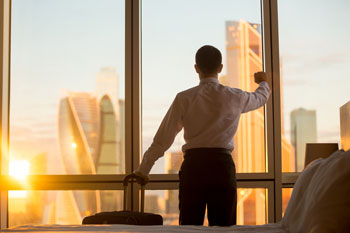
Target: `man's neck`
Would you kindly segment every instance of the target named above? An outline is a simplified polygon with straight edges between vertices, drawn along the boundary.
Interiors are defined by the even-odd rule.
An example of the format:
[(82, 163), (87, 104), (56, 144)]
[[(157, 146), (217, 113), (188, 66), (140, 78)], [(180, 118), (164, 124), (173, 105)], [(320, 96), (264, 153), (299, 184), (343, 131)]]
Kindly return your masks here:
[(201, 80), (207, 78), (218, 78), (218, 73), (216, 73), (212, 74), (209, 75), (208, 73), (208, 75), (206, 74), (207, 75), (199, 74), (199, 79)]

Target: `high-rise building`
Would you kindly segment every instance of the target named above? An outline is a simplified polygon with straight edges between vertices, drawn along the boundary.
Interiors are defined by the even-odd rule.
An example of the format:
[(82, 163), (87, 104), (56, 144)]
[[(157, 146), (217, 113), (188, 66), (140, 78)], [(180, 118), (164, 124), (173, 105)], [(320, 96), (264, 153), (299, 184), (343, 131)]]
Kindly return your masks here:
[(297, 171), (301, 171), (304, 169), (305, 151), (306, 143), (313, 143), (317, 142), (317, 137), (316, 114), (316, 110), (308, 110), (301, 108), (291, 111), (291, 140), (293, 145), (295, 149), (296, 169)]
[(166, 162), (165, 161), (166, 167), (166, 173), (171, 174), (177, 174), (180, 168), (184, 158), (183, 155), (184, 154), (180, 151), (176, 152), (166, 152), (165, 156)]
[[(227, 66), (226, 64), (227, 73), (225, 77), (220, 79), (223, 84), (231, 87), (238, 88), (248, 91), (254, 91), (258, 86), (254, 81), (254, 73), (262, 70), (262, 49), (260, 29), (260, 25), (256, 24), (252, 24), (245, 21), (228, 21), (226, 24), (226, 46)], [(259, 109), (242, 115), (238, 129), (234, 138), (235, 148), (232, 155), (236, 163), (236, 168), (237, 172), (265, 172), (265, 144), (264, 139), (265, 135), (264, 126), (264, 108)]]
[[(242, 89), (248, 91), (252, 91), (256, 89), (257, 85), (254, 81), (254, 73), (262, 70), (262, 49), (260, 29), (260, 25), (256, 24), (252, 24), (242, 20), (240, 21), (230, 21), (226, 22), (226, 55), (227, 63), (226, 67), (227, 71), (227, 75), (219, 79), (221, 83), (228, 86)], [(265, 172), (265, 144), (264, 140), (265, 136), (264, 125), (264, 108), (259, 109), (242, 115), (240, 121), (234, 140), (234, 148), (232, 155), (235, 162), (237, 172)], [(260, 198), (266, 196), (263, 190), (247, 190), (238, 193), (237, 214), (237, 224), (261, 224), (265, 223), (266, 218), (264, 209), (266, 208), (258, 203), (265, 203)], [(253, 218), (248, 216), (255, 216)]]
[(341, 143), (341, 149), (345, 150), (346, 151), (350, 150), (350, 101), (341, 106), (340, 109), (340, 125)]
[[(63, 159), (64, 166), (66, 174), (120, 174), (124, 173), (125, 156), (124, 135), (124, 112), (124, 102), (118, 99), (118, 86), (117, 75), (114, 68), (104, 68), (97, 74), (96, 85), (96, 94), (83, 92), (66, 92), (60, 101), (59, 108), (59, 118), (58, 125), (60, 152)], [(121, 207), (122, 200), (122, 196), (120, 192), (110, 191), (73, 191), (72, 194), (64, 193), (58, 195), (57, 200), (64, 204), (71, 205), (71, 215), (79, 213), (79, 216), (71, 216), (70, 219), (80, 219), (84, 216), (100, 211), (116, 210)], [(60, 221), (61, 222), (70, 223), (69, 219)], [(60, 216), (56, 211), (56, 219)]]
[(120, 165), (119, 167), (120, 173), (125, 173), (125, 122), (125, 100), (123, 99), (119, 99), (119, 114), (120, 118), (119, 123), (119, 134), (120, 138), (119, 143), (119, 156), (118, 154), (119, 159), (118, 162)]
[[(166, 173), (171, 174), (178, 174), (180, 168), (183, 161), (183, 153), (179, 151), (180, 152), (167, 152), (165, 156), (166, 160)], [(166, 190), (165, 201), (166, 199), (166, 214), (167, 214), (169, 218), (175, 217), (177, 217), (172, 214), (175, 214), (179, 212), (178, 199), (179, 191), (177, 190)]]
[[(118, 75), (114, 67), (102, 67), (96, 76), (96, 91), (97, 99), (99, 100), (103, 98), (103, 96), (107, 95), (110, 99), (115, 110), (119, 109), (119, 102), (118, 87), (119, 89), (118, 80)], [(115, 114), (116, 118), (119, 119), (119, 112), (116, 111)]]
[[(59, 106), (59, 115), (58, 128), (60, 151), (63, 161), (66, 174), (96, 174), (96, 169), (95, 165), (97, 158), (99, 123), (98, 107), (95, 96), (89, 93), (67, 92), (65, 97), (61, 98)], [(89, 213), (100, 211), (100, 207), (99, 192), (72, 191), (73, 195), (67, 194), (57, 196), (57, 201), (60, 201), (60, 204), (66, 204), (73, 207), (69, 209), (78, 209), (79, 211), (71, 212), (71, 214), (75, 214), (79, 213), (79, 215), (65, 220), (61, 219), (57, 219), (61, 223), (75, 219), (80, 219)], [(56, 213), (56, 217), (61, 216)]]
[[(124, 100), (120, 100), (118, 97), (118, 76), (114, 67), (110, 67), (101, 68), (100, 73), (97, 73), (96, 84), (96, 92), (97, 98), (100, 108), (100, 137), (99, 141), (100, 149), (99, 153), (101, 159), (97, 173), (101, 173), (120, 174), (125, 172), (125, 158), (124, 154), (125, 148), (124, 138), (125, 122), (125, 107)], [(109, 165), (106, 165), (106, 155), (108, 162)], [(112, 157), (112, 153), (116, 155)], [(112, 159), (116, 159), (113, 162)]]
[[(227, 75), (220, 77), (220, 82), (225, 85), (235, 88), (239, 88), (246, 91), (254, 91), (258, 86), (254, 81), (254, 73), (263, 70), (262, 61), (262, 42), (260, 25), (247, 22), (243, 20), (238, 21), (230, 21), (226, 22), (226, 54), (227, 66), (226, 64)], [(235, 162), (237, 172), (266, 172), (265, 128), (264, 107), (254, 111), (242, 114), (240, 121), (234, 140), (234, 144), (235, 148), (231, 154)], [(237, 222), (240, 224), (262, 224), (266, 222), (265, 199), (266, 197), (264, 188), (255, 190), (249, 189), (238, 192), (237, 214)], [(290, 160), (293, 149), (290, 143), (285, 138), (282, 134), (283, 149), (286, 163), (285, 166), (290, 168), (290, 164), (295, 162)]]

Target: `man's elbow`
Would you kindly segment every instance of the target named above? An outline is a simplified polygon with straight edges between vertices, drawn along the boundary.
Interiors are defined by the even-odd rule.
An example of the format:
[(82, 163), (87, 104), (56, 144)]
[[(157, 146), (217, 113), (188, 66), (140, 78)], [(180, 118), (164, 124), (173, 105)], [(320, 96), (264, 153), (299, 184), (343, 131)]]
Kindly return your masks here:
[(260, 97), (260, 107), (265, 105), (267, 103), (270, 96), (269, 92), (268, 94), (262, 94)]

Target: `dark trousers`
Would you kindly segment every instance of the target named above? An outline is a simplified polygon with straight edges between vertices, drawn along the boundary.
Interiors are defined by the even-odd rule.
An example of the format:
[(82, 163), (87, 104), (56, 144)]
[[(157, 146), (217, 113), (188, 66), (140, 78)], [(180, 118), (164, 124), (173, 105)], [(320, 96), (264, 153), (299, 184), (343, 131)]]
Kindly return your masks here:
[(236, 224), (237, 191), (236, 180), (236, 175), (235, 166), (229, 150), (218, 148), (198, 148), (187, 150), (185, 153), (183, 162), (179, 174), (180, 181), (179, 194), (179, 208), (180, 210), (179, 225), (203, 225), (206, 206), (207, 208), (208, 221), (210, 226), (228, 226)]

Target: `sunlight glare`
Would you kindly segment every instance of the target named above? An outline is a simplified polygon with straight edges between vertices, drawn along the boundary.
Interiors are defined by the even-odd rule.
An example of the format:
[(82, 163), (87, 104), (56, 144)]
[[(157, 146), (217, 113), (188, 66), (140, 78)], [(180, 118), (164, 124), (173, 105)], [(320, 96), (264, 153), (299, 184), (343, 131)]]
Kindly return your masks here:
[(9, 191), (9, 198), (14, 199), (23, 199), (27, 198), (27, 191)]
[(30, 165), (28, 161), (22, 160), (17, 160), (15, 161), (11, 161), (9, 165), (9, 175), (17, 179), (24, 180), (29, 173), (29, 169)]

